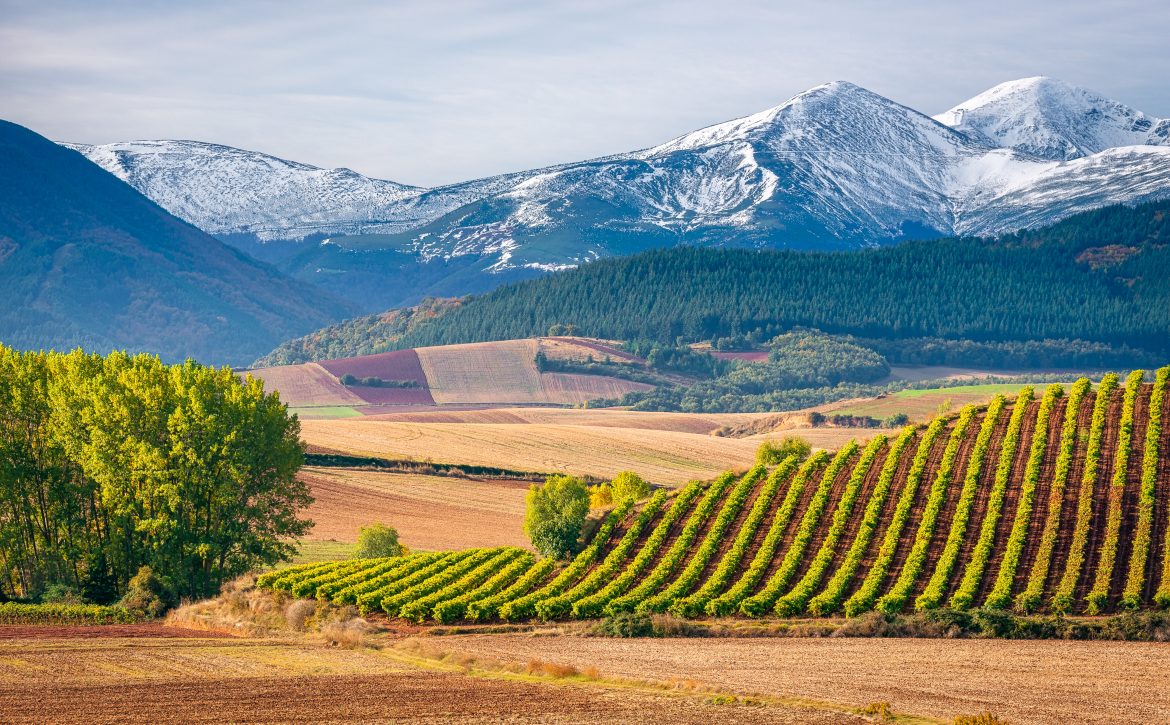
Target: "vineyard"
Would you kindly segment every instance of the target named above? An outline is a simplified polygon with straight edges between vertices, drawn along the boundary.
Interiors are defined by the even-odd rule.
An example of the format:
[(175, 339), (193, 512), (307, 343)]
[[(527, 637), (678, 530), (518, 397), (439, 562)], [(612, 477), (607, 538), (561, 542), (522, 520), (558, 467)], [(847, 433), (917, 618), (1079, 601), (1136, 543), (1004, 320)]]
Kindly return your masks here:
[(1038, 391), (1026, 387), (1013, 401), (1000, 396), (898, 433), (767, 469), (759, 465), (741, 476), (727, 473), (708, 483), (693, 482), (671, 493), (661, 489), (640, 505), (627, 502), (608, 513), (590, 542), (570, 562), (555, 562), (513, 546), (295, 566), (262, 575), (257, 586), (421, 622), (591, 618), (627, 612), (668, 612), (681, 616), (815, 616), (979, 607), (1016, 611), (1094, 614), (1170, 604), (1170, 406), (1165, 402), (1170, 368), (1162, 368), (1149, 384), (1139, 370), (1123, 380), (1109, 374), (1094, 388), (1087, 379)]

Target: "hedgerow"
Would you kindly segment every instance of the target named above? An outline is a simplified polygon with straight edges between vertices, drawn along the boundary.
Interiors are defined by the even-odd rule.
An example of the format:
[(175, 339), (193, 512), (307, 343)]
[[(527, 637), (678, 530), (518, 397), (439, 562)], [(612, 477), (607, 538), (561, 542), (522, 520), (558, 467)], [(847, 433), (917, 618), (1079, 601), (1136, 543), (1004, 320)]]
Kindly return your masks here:
[(899, 612), (904, 606), (918, 580), (925, 562), (939, 516), (946, 499), (957, 460), (958, 452), (968, 429), (978, 410), (973, 404), (962, 409), (947, 444), (924, 510), (913, 544), (894, 585), (877, 603), (876, 607), (887, 614)]
[(944, 598), (965, 538), (976, 495), (982, 478), (982, 469), (991, 445), (991, 440), (1000, 416), (1006, 404), (1006, 397), (997, 394), (989, 404), (972, 452), (969, 458), (963, 484), (945, 544), (928, 584), (915, 602), (915, 609), (920, 611), (937, 608)]
[(727, 473), (716, 479), (708, 489), (706, 494), (687, 520), (681, 532), (672, 545), (655, 566), (635, 588), (608, 603), (605, 608), (605, 614), (612, 615), (622, 612), (632, 612), (646, 599), (653, 595), (669, 578), (681, 563), (700, 531), (712, 514), (728, 488), (735, 480), (733, 474)]
[(865, 479), (879, 454), (885, 447), (888, 440), (885, 435), (877, 435), (869, 442), (851, 473), (836, 509), (828, 531), (817, 553), (805, 574), (792, 589), (777, 601), (774, 610), (779, 616), (794, 616), (803, 612), (807, 602), (814, 595), (835, 555), (838, 544), (845, 532), (857, 500), (860, 495)]
[(573, 615), (580, 618), (595, 617), (604, 613), (605, 606), (616, 597), (624, 593), (645, 570), (659, 553), (675, 523), (684, 515), (690, 512), (692, 504), (696, 501), (703, 491), (701, 482), (693, 481), (684, 487), (639, 551), (618, 577), (615, 578), (598, 591), (573, 603)]
[(1057, 613), (1067, 612), (1072, 607), (1075, 589), (1081, 577), (1086, 555), (1094, 494), (1101, 462), (1101, 451), (1110, 400), (1118, 384), (1118, 375), (1110, 373), (1103, 377), (1096, 394), (1086, 449), (1086, 457), (1078, 497), (1078, 506), (1073, 537), (1064, 571), (1051, 601), (1051, 609)]
[(1162, 421), (1167, 383), (1170, 378), (1170, 367), (1163, 367), (1157, 371), (1149, 405), (1149, 415), (1144, 444), (1138, 520), (1131, 557), (1121, 604), (1124, 608), (1135, 609), (1140, 606), (1142, 592), (1145, 582), (1145, 570), (1150, 551), (1159, 459), (1159, 445), (1162, 432)]
[(893, 479), (905, 451), (916, 435), (917, 426), (908, 426), (895, 440), (888, 453), (873, 492), (870, 497), (859, 529), (844, 560), (822, 592), (809, 601), (808, 610), (814, 615), (825, 616), (837, 610), (846, 591), (862, 561), (881, 519), (881, 514), (889, 495)]
[(594, 593), (611, 581), (625, 565), (635, 545), (639, 542), (642, 533), (661, 509), (666, 500), (666, 491), (660, 488), (647, 503), (618, 543), (601, 563), (568, 590), (557, 596), (536, 603), (536, 614), (546, 621), (560, 617), (571, 612), (574, 604), (581, 599)]
[(827, 506), (834, 482), (845, 466), (859, 449), (858, 443), (853, 439), (836, 455), (823, 474), (821, 481), (801, 521), (800, 526), (779, 567), (761, 591), (743, 601), (740, 606), (741, 613), (751, 616), (760, 616), (771, 610), (788, 585), (798, 566)]
[(708, 614), (722, 616), (733, 614), (763, 578), (771, 564), (808, 482), (817, 471), (829, 462), (830, 454), (821, 450), (808, 459), (799, 469), (789, 485), (780, 508), (774, 517), (765, 537), (748, 568), (734, 585), (722, 595), (708, 603), (705, 609)]
[(543, 587), (500, 606), (497, 613), (500, 618), (509, 621), (531, 618), (534, 614), (537, 602), (553, 597), (558, 595), (583, 576), (594, 563), (605, 545), (611, 537), (616, 527), (631, 509), (635, 502), (631, 499), (627, 499), (607, 515), (590, 544), (577, 555), (569, 565)]
[(1041, 542), (1025, 590), (1016, 597), (1015, 608), (1024, 613), (1031, 612), (1039, 606), (1048, 576), (1062, 513), (1065, 491), (1070, 473), (1078, 435), (1077, 424), (1082, 403), (1091, 386), (1089, 378), (1081, 378), (1072, 386), (1065, 410), (1065, 417), (1062, 425), (1059, 451), (1052, 478), (1045, 525), (1041, 535)]
[(794, 455), (782, 460), (768, 477), (728, 551), (724, 554), (717, 567), (698, 591), (672, 604), (670, 610), (680, 616), (695, 616), (703, 612), (708, 602), (721, 592), (740, 565), (759, 529), (781, 484), (789, 478), (798, 465), (798, 460)]
[(1131, 448), (1136, 401), (1144, 376), (1144, 370), (1134, 370), (1127, 379), (1123, 400), (1123, 406), (1114, 458), (1105, 536), (1093, 586), (1086, 598), (1086, 613), (1091, 614), (1099, 613), (1107, 601), (1116, 558), (1122, 514), (1121, 506), (1126, 484), (1129, 454)]
[(699, 546), (694, 552), (687, 564), (673, 582), (660, 593), (649, 598), (637, 607), (637, 611), (650, 612), (662, 612), (693, 589), (704, 571), (721, 546), (729, 529), (758, 483), (766, 474), (766, 466), (757, 465), (744, 475), (733, 489)]
[(121, 606), (108, 606), (92, 604), (63, 604), (57, 603), (37, 604), (10, 602), (0, 603), (0, 624), (48, 624), (81, 625), (129, 624), (141, 621), (141, 617)]
[(991, 555), (997, 528), (1004, 504), (1007, 487), (1017, 449), (1024, 418), (1033, 396), (1033, 389), (1029, 386), (1021, 390), (1017, 395), (1001, 447), (996, 473), (977, 541), (958, 588), (950, 599), (950, 606), (961, 611), (969, 608), (978, 592), (983, 575)]
[(902, 531), (908, 520), (932, 449), (937, 439), (947, 425), (947, 420), (941, 416), (936, 418), (928, 425), (921, 438), (892, 518), (887, 528), (877, 555), (860, 587), (845, 603), (846, 616), (852, 617), (871, 610), (881, 588), (884, 584), (898, 547)]
[(1030, 527), (1041, 468), (1048, 443), (1049, 420), (1058, 398), (1063, 395), (1063, 386), (1054, 384), (1048, 387), (1041, 401), (1036, 417), (1031, 446), (1017, 503), (1016, 512), (996, 580), (984, 606), (991, 609), (1004, 609), (1011, 601), (1011, 591)]

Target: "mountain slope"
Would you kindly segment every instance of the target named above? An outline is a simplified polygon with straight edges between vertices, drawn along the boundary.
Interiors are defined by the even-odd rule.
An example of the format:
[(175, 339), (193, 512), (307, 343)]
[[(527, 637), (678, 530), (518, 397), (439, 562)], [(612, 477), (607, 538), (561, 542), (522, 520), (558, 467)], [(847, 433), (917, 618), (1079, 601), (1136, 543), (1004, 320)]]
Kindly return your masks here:
[(155, 352), (168, 361), (192, 356), (209, 363), (246, 363), (288, 336), (302, 333), (345, 316), (350, 309), (341, 302), (286, 277), (174, 217), (82, 156), (15, 124), (0, 121), (0, 300), (0, 342), (20, 348), (54, 347), (60, 350), (78, 346), (101, 351), (117, 348)]
[[(609, 339), (651, 339), (671, 345), (681, 336), (687, 343), (745, 334), (761, 342), (799, 325), (893, 343), (923, 338), (967, 341), (968, 365), (989, 365), (981, 345), (1012, 345), (1037, 367), (1099, 365), (1113, 354), (1132, 361), (1144, 352), (1162, 359), (1170, 355), (1170, 201), (1131, 207), (1118, 206), (1082, 213), (1051, 226), (994, 239), (966, 238), (919, 241), (847, 254), (686, 248), (655, 250), (632, 256), (600, 260), (563, 273), (500, 287), (401, 330), (397, 315), (323, 331), (283, 346), (275, 355), (295, 352), (298, 361), (328, 358), (332, 341), (342, 336), (351, 348), (377, 342), (391, 348), (500, 340), (543, 335), (554, 325), (574, 325), (579, 334)], [(1027, 351), (1044, 340), (1061, 340), (1071, 356), (1057, 361)], [(924, 357), (944, 347), (934, 341), (919, 346)]]
[[(428, 190), (368, 179), (343, 170), (328, 172), (222, 147), (188, 149), (187, 142), (152, 142), (81, 148), (86, 154), (193, 223), (223, 236), (302, 239), (314, 233), (327, 236), (327, 245), (305, 245), (281, 260), (283, 270), (351, 298), (369, 312), (384, 309), (394, 293), (396, 304), (411, 304), (427, 294), (457, 294), (487, 289), (506, 280), (574, 266), (593, 259), (682, 244), (746, 248), (851, 249), (914, 238), (997, 234), (1049, 223), (1077, 212), (1117, 203), (1135, 204), (1170, 196), (1170, 125), (1087, 91), (1046, 79), (1025, 79), (1000, 86), (935, 119), (845, 81), (821, 85), (763, 112), (692, 132), (652, 148)], [(218, 199), (220, 187), (256, 189), (225, 201), (230, 213), (219, 220), (213, 205), (175, 199)], [(336, 187), (288, 182), (287, 176), (335, 179)]]
[(992, 148), (1007, 148), (1039, 158), (1053, 160), (1068, 160), (1080, 158), (1118, 147), (1141, 145), (1170, 145), (1170, 119), (1154, 118), (1096, 93), (1053, 78), (1033, 77), (1000, 84), (934, 117), (938, 121)]

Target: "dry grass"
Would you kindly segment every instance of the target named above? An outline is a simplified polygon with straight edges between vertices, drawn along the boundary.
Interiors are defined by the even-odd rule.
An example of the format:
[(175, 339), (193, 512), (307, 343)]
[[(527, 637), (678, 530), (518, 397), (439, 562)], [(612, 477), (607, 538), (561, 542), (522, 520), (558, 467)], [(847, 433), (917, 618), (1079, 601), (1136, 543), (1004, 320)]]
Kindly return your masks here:
[(490, 546), (529, 546), (522, 529), (528, 483), (502, 480), (484, 480), (358, 470), (306, 467), (299, 476), (309, 484), (314, 500), (306, 515), (316, 523), (306, 540), (355, 541), (359, 529), (372, 523), (384, 523), (397, 528), (402, 542), (413, 549), (434, 550)]
[(369, 416), (368, 419), (392, 422), (534, 425), (563, 425), (671, 431), (707, 435), (724, 428), (749, 425), (757, 420), (776, 418), (776, 414), (739, 413), (721, 414), (635, 411), (621, 408), (580, 409), (522, 407), (501, 407), (466, 410), (433, 409), (404, 412), (391, 412)]
[(922, 713), (948, 722), (958, 716), (988, 711), (1015, 724), (1089, 722), (1134, 723), (1170, 722), (1170, 701), (1164, 697), (1166, 672), (1170, 669), (1170, 650), (1158, 643), (993, 640), (789, 638), (623, 639), (511, 635), (453, 636), (447, 647), (475, 656), (510, 661), (543, 660), (593, 666), (613, 677), (694, 679), (715, 688), (847, 703), (858, 708), (886, 701), (896, 711)]
[(517, 470), (575, 473), (609, 478), (621, 470), (636, 470), (654, 484), (678, 485), (692, 478), (710, 478), (725, 470), (750, 468), (758, 442), (660, 430), (608, 428), (596, 426), (427, 423), (407, 423), (362, 419), (302, 422), (302, 436), (310, 445), (356, 455), (505, 467)]

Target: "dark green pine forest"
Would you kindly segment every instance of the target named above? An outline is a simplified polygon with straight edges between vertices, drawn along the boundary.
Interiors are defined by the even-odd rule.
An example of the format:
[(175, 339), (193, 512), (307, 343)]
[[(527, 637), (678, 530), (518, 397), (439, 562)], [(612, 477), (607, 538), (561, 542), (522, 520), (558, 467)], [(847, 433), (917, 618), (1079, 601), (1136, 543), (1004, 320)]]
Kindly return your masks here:
[(762, 343), (797, 326), (853, 336), (893, 361), (972, 364), (1095, 365), (1163, 360), (1170, 354), (1170, 204), (1168, 200), (1132, 208), (1112, 207), (1077, 215), (1047, 228), (990, 239), (948, 238), (845, 253), (822, 253), (678, 247), (589, 263), (575, 270), (508, 285), (455, 306), (404, 333), (390, 345), (399, 348), (519, 338), (545, 334), (556, 325), (586, 336), (667, 343), (740, 338)]

